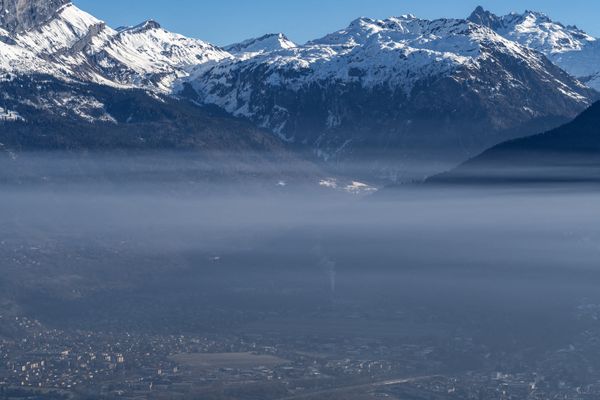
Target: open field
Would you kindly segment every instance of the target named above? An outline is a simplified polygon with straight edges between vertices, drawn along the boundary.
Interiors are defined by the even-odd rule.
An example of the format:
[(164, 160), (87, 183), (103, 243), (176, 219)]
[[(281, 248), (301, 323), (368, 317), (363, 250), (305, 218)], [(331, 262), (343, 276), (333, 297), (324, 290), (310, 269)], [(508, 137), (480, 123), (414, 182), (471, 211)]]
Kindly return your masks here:
[(188, 367), (202, 369), (212, 369), (225, 368), (242, 369), (262, 367), (273, 367), (287, 363), (288, 361), (277, 357), (266, 355), (259, 355), (251, 353), (186, 353), (172, 356), (171, 359), (175, 362)]

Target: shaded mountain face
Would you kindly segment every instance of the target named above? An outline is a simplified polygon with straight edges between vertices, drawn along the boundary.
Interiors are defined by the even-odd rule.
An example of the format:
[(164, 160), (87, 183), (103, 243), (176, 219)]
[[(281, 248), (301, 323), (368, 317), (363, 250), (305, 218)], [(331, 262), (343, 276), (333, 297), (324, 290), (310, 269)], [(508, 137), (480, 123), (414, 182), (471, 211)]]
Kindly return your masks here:
[(433, 177), (429, 181), (433, 183), (484, 183), (533, 182), (600, 182), (600, 102), (592, 106), (571, 122), (549, 132), (503, 143), (488, 150), (450, 172)]
[(575, 26), (568, 26), (553, 20), (545, 14), (533, 11), (526, 11), (522, 14), (514, 13), (503, 16), (498, 16), (478, 6), (468, 19), (473, 22), (491, 28), (503, 37), (544, 54), (554, 63), (569, 73), (596, 90), (600, 90), (600, 44), (597, 39)]
[(496, 143), (534, 131), (549, 128), (574, 116), (587, 107), (596, 94), (558, 68), (541, 54), (506, 39), (486, 27), (463, 20), (422, 20), (410, 15), (386, 20), (358, 19), (347, 28), (304, 45), (245, 58), (226, 59), (196, 74), (187, 90), (195, 101), (218, 105), (233, 115), (245, 117), (274, 132), (285, 141), (310, 148), (325, 160), (344, 160), (375, 156), (380, 162), (385, 152), (393, 162), (459, 162)]
[(68, 0), (0, 0), (0, 27), (10, 32), (18, 32), (33, 28), (54, 18), (56, 12), (63, 6), (71, 2)]
[(189, 102), (136, 89), (130, 90), (117, 89), (103, 85), (63, 81), (49, 76), (26, 76), (0, 82), (3, 101), (0, 110), (0, 183), (59, 183), (68, 184), (83, 181), (102, 181), (138, 184), (147, 180), (163, 180), (165, 190), (178, 182), (186, 185), (224, 181), (234, 179), (248, 185), (267, 184), (274, 189), (278, 181), (309, 183), (315, 188), (323, 177), (320, 168), (291, 151), (280, 141), (267, 131), (257, 128), (247, 121), (236, 119), (213, 107), (200, 107)]
[(24, 76), (0, 82), (0, 89), (3, 94), (3, 106), (0, 112), (0, 141), (6, 147), (16, 150), (99, 150), (123, 149), (221, 151), (267, 151), (284, 150), (284, 146), (275, 138), (267, 132), (257, 128), (247, 122), (236, 119), (218, 110), (194, 105), (188, 102), (161, 95), (151, 94), (139, 89), (122, 90), (96, 84), (67, 82), (47, 76)]
[(497, 30), (502, 28), (504, 24), (502, 18), (496, 15), (480, 6), (478, 6), (469, 17), (468, 20), (479, 25), (488, 27), (494, 30)]

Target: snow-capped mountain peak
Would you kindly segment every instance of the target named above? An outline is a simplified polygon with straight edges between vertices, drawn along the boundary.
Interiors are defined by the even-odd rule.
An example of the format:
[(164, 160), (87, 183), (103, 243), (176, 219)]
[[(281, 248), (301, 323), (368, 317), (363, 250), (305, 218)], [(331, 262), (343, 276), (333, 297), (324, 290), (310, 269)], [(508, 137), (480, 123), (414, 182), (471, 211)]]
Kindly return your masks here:
[(489, 11), (484, 9), (482, 6), (478, 6), (472, 13), (469, 17), (468, 20), (477, 24), (488, 27), (495, 30), (502, 26), (502, 19), (496, 15)]
[(510, 39), (534, 49), (549, 54), (580, 50), (589, 43), (597, 40), (592, 36), (574, 26), (566, 26), (559, 22), (555, 22), (546, 14), (539, 12), (528, 10), (521, 14), (513, 13), (503, 16), (498, 16), (479, 7), (470, 15), (469, 20), (480, 25), (487, 26), (504, 36)]
[[(463, 20), (443, 19), (432, 21), (420, 19), (410, 15), (381, 20), (361, 18), (354, 21), (346, 28), (300, 46), (289, 47), (276, 52), (268, 51), (255, 53), (250, 57), (243, 56), (244, 50), (235, 58), (222, 62), (212, 68), (210, 75), (195, 74), (194, 84), (206, 85), (200, 91), (211, 93), (224, 82), (234, 69), (258, 69), (267, 68), (269, 77), (263, 77), (270, 86), (287, 85), (297, 88), (319, 82), (335, 81), (359, 84), (364, 87), (371, 88), (381, 86), (410, 93), (416, 82), (450, 73), (460, 67), (476, 65), (481, 54), (483, 42), (498, 43), (497, 48), (508, 53), (517, 52), (519, 57), (530, 57), (529, 63), (533, 65), (539, 61), (523, 48), (506, 40), (488, 28)], [(254, 113), (242, 101), (249, 88), (231, 92), (231, 98), (207, 96), (203, 100), (212, 102), (237, 115), (250, 116)], [(254, 45), (256, 41), (247, 41), (244, 46), (240, 45), (226, 48), (231, 51), (247, 48)], [(291, 78), (284, 81), (282, 77), (287, 75)], [(271, 117), (269, 124), (276, 119)]]
[(244, 54), (258, 54), (267, 53), (275, 51), (292, 49), (297, 47), (297, 44), (287, 38), (285, 34), (281, 33), (269, 34), (256, 38), (251, 39), (238, 43), (227, 46), (224, 49), (230, 53), (239, 55)]
[(104, 22), (81, 10), (69, 2), (65, 5), (61, 7), (54, 13), (52, 18), (38, 25), (16, 34), (15, 39), (19, 45), (43, 57), (47, 57), (59, 53), (67, 53), (75, 46), (80, 50), (85, 43), (81, 41), (90, 41), (96, 36), (103, 36), (105, 40), (117, 32), (107, 27)]
[[(170, 92), (175, 81), (184, 77), (192, 70), (205, 63), (231, 57), (229, 53), (202, 41), (188, 38), (165, 30), (155, 20), (149, 20), (135, 26), (113, 30), (104, 22), (81, 10), (69, 1), (61, 0), (6, 0), (4, 4), (5, 15), (9, 15), (12, 7), (30, 16), (30, 20), (19, 17), (22, 29), (0, 32), (3, 42), (17, 46), (19, 51), (28, 53), (27, 57), (20, 55), (15, 62), (4, 62), (18, 73), (19, 58), (26, 60), (39, 58), (38, 62), (27, 61), (34, 69), (76, 79), (117, 86), (141, 87), (164, 92)], [(6, 51), (3, 58), (8, 57), (13, 53)], [(10, 19), (6, 27), (12, 27)], [(46, 65), (42, 69), (38, 64)]]
[[(533, 18), (539, 23), (553, 23), (553, 22), (549, 16), (545, 13), (533, 10), (525, 10), (524, 14), (523, 15), (527, 18)], [(513, 13), (513, 15), (518, 15), (517, 13)], [(561, 24), (557, 22), (557, 24), (561, 25), (563, 24)]]
[(163, 27), (156, 21), (151, 19), (146, 21), (145, 21), (137, 25), (128, 27), (121, 27), (116, 30), (120, 33), (125, 32), (143, 32), (149, 30), (156, 29), (160, 29)]
[(557, 65), (593, 88), (600, 90), (600, 45), (598, 40), (584, 31), (573, 25), (567, 25), (554, 21), (546, 14), (529, 10), (521, 14), (513, 13), (503, 16), (498, 16), (478, 6), (468, 19), (473, 22), (491, 28), (499, 34), (510, 40), (542, 53), (551, 59)]
[[(358, 53), (365, 53), (369, 63), (376, 64), (381, 61), (381, 57), (401, 54), (405, 56), (400, 63), (391, 59), (386, 62), (387, 67), (394, 66), (401, 69), (411, 59), (421, 59), (420, 64), (424, 69), (413, 78), (420, 79), (429, 73), (434, 75), (442, 71), (470, 64), (481, 55), (482, 48), (491, 44), (508, 52), (514, 52), (523, 57), (530, 57), (532, 63), (536, 62), (535, 57), (531, 57), (525, 49), (507, 40), (489, 28), (463, 19), (442, 19), (432, 20), (420, 19), (411, 14), (382, 20), (366, 18), (360, 18), (354, 21), (346, 28), (310, 42), (308, 46), (324, 48), (328, 47), (339, 53), (347, 53), (351, 51)], [(369, 57), (376, 54), (375, 58)]]

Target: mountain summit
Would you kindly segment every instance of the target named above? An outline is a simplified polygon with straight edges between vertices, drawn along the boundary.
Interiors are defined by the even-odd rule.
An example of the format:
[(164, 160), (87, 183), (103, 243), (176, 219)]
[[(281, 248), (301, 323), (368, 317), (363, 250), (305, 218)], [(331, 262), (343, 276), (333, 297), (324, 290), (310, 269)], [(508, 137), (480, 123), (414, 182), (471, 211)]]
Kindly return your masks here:
[(567, 26), (552, 19), (544, 13), (528, 10), (521, 14), (513, 13), (503, 16), (498, 16), (480, 7), (475, 10), (469, 17), (469, 21), (488, 27), (507, 38), (547, 54), (554, 54), (580, 50), (591, 42), (596, 42), (595, 38), (575, 26)]
[(252, 53), (262, 53), (294, 48), (298, 46), (286, 37), (282, 32), (277, 34), (268, 34), (258, 38), (248, 40), (227, 46), (223, 49), (235, 54)]
[(70, 0), (0, 0), (0, 26), (10, 32), (18, 32), (30, 29), (51, 19), (60, 8), (70, 2)]
[(495, 30), (499, 29), (502, 25), (502, 20), (497, 16), (489, 11), (485, 10), (482, 6), (478, 6), (469, 17), (468, 20), (474, 23), (484, 26), (488, 27)]

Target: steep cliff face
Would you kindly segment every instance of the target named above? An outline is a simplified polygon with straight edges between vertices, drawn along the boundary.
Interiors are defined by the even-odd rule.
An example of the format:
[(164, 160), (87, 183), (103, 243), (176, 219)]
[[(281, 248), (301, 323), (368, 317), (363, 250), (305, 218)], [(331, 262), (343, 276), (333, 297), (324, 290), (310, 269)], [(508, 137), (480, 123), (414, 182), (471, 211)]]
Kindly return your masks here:
[(0, 26), (10, 32), (21, 32), (30, 29), (51, 19), (58, 10), (63, 6), (71, 2), (68, 0), (0, 0)]

